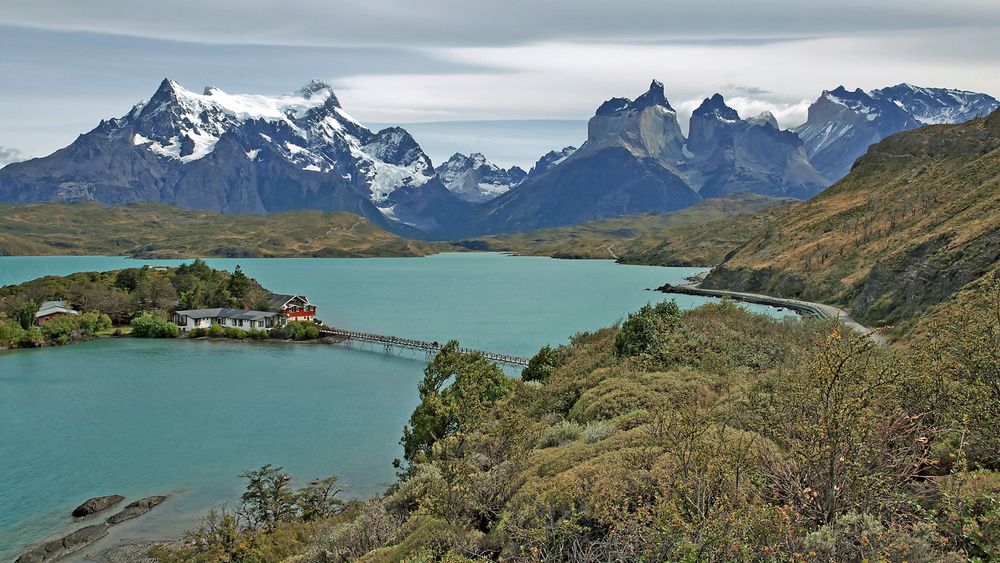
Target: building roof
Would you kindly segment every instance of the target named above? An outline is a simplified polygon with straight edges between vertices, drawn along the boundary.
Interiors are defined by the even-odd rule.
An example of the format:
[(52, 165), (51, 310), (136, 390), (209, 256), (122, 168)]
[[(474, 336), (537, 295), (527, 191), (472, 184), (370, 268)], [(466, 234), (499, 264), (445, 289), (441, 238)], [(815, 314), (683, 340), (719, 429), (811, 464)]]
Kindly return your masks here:
[(267, 296), (269, 301), (275, 308), (282, 308), (290, 301), (297, 299), (301, 299), (306, 304), (311, 304), (307, 297), (301, 295), (283, 294), (271, 293)]
[(242, 320), (259, 320), (267, 318), (279, 316), (279, 313), (264, 311), (245, 310), (232, 308), (213, 308), (209, 309), (185, 310), (175, 312), (175, 314), (188, 317), (193, 319), (216, 318), (224, 318)]
[(43, 317), (55, 314), (65, 314), (76, 315), (79, 313), (72, 309), (63, 301), (45, 301), (40, 306), (38, 311), (35, 315), (35, 318)]

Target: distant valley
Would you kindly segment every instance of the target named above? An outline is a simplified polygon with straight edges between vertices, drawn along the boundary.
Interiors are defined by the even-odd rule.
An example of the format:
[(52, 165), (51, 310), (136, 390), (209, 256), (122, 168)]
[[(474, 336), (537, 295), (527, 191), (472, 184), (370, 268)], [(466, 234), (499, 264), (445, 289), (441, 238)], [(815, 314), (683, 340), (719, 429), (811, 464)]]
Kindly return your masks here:
[(189, 210), (160, 204), (145, 203), (108, 207), (92, 201), (70, 204), (52, 203), (24, 205), (0, 204), (0, 255), (120, 255), (149, 258), (222, 257), (334, 257), (423, 256), (457, 248), (445, 243), (429, 243), (405, 238), (387, 231), (365, 218), (345, 212), (305, 211), (248, 216)]
[(603, 219), (570, 226), (455, 241), (455, 245), (481, 251), (500, 251), (523, 255), (536, 255), (567, 259), (615, 259), (623, 263), (669, 266), (711, 266), (721, 263), (725, 256), (747, 241), (760, 229), (772, 221), (797, 200), (789, 198), (777, 198), (749, 193), (743, 193), (707, 200), (697, 205), (667, 214), (651, 214)]

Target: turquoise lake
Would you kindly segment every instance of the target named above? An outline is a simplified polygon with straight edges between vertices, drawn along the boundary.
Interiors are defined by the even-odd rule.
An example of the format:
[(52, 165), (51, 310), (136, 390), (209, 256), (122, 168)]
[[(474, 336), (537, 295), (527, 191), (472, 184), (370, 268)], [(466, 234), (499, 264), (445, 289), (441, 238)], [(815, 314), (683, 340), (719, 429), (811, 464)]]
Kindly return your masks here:
[[(241, 343), (198, 341), (151, 341), (123, 338), (0, 354), (0, 560), (7, 560), (31, 543), (67, 533), (79, 525), (68, 516), (74, 506), (92, 496), (118, 493), (129, 498), (169, 493), (170, 499), (147, 515), (114, 528), (111, 536), (94, 546), (97, 551), (122, 538), (159, 538), (180, 535), (209, 507), (237, 500), (243, 486), (238, 474), (266, 463), (283, 466), (299, 482), (336, 473), (352, 496), (367, 496), (385, 489), (394, 479), (393, 459), (401, 456), (400, 431), (417, 402), (416, 385), (422, 375), (424, 354), (385, 355), (380, 351), (321, 344)], [(668, 282), (677, 283), (701, 269), (626, 266), (607, 261), (573, 261), (464, 252), (419, 258), (353, 259), (208, 259), (210, 266), (232, 270), (237, 264), (273, 292), (305, 294), (319, 307), (318, 317), (333, 326), (443, 342), (455, 337), (463, 346), (528, 357), (544, 345), (565, 343), (575, 333), (607, 326), (647, 303), (668, 298), (646, 289)], [(148, 261), (109, 257), (0, 257), (0, 286), (42, 276), (139, 266), (179, 264), (183, 261)], [(678, 295), (681, 307), (695, 307), (709, 299)]]

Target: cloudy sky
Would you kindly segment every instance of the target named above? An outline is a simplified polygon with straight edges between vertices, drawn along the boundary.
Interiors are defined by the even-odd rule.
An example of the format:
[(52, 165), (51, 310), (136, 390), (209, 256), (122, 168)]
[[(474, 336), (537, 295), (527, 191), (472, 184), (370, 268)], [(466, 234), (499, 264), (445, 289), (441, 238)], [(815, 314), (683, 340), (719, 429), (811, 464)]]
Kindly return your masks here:
[(96, 125), (100, 119), (124, 114), (135, 102), (149, 97), (163, 77), (171, 77), (194, 91), (210, 84), (231, 92), (278, 93), (294, 90), (314, 76), (332, 83), (347, 111), (368, 123), (460, 122), (411, 128), (436, 163), (455, 150), (481, 150), (502, 163), (529, 164), (539, 152), (585, 139), (585, 121), (604, 98), (640, 95), (653, 77), (662, 80), (683, 121), (703, 97), (719, 91), (744, 115), (771, 110), (785, 127), (804, 121), (806, 105), (822, 91), (840, 85), (869, 89), (902, 82), (976, 90), (1000, 96), (1000, 3), (993, 0), (865, 0), (765, 0), (756, 2), (645, 0), (305, 0), (295, 1), (235, 0), (139, 2), (132, 0), (4, 0), (0, 24), (0, 163), (50, 153)]

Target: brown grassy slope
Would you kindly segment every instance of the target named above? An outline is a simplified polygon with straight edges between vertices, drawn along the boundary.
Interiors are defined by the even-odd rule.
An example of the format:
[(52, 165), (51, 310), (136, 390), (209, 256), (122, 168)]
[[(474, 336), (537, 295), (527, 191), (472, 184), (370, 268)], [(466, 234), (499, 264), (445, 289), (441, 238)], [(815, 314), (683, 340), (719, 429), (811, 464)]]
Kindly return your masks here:
[(457, 243), (476, 249), (565, 258), (611, 259), (618, 256), (622, 262), (678, 266), (705, 266), (718, 264), (726, 254), (750, 238), (752, 233), (792, 200), (775, 198), (748, 193), (708, 200), (696, 206), (668, 214), (652, 214), (605, 219), (572, 226), (474, 239)]
[(129, 255), (163, 258), (208, 256), (231, 257), (279, 257), (302, 256), (345, 257), (390, 256), (422, 256), (454, 248), (444, 244), (430, 244), (404, 238), (388, 232), (360, 217), (346, 213), (326, 213), (309, 211), (268, 215), (231, 215), (194, 211), (157, 204), (139, 204), (115, 207), (105, 207), (95, 203), (70, 204), (0, 205), (0, 255), (45, 255), (90, 254)]
[(737, 250), (709, 275), (706, 286), (752, 291), (826, 302), (848, 307), (855, 316), (873, 325), (899, 325), (898, 331), (908, 330), (912, 320), (996, 268), (1000, 245), (1000, 111), (989, 117), (958, 125), (933, 126), (894, 135), (871, 147), (847, 177), (809, 202), (792, 208)]

